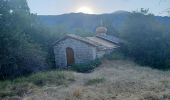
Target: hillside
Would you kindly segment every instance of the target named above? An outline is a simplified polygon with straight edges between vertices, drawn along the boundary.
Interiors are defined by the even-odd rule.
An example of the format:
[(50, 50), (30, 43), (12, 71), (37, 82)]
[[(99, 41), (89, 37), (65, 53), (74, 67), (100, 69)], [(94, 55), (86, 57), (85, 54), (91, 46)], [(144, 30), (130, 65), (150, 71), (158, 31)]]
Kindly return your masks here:
[[(98, 15), (92, 14), (92, 15), (80, 13), (74, 13), (59, 15), (42, 15), (38, 16), (38, 19), (40, 19), (40, 21), (46, 25), (55, 27), (57, 26), (61, 26), (65, 28), (68, 32), (73, 31), (80, 29), (89, 32), (94, 32), (97, 26), (99, 26), (101, 22), (102, 19), (104, 25), (105, 23), (110, 24), (106, 26), (109, 27), (111, 27), (115, 29), (117, 31), (119, 31), (122, 26), (123, 26), (125, 21), (129, 14), (131, 14), (130, 12), (122, 11), (118, 11), (113, 13), (107, 14), (102, 14)], [(169, 25), (170, 25), (170, 18), (168, 17), (155, 16), (158, 20)]]
[(54, 86), (56, 85), (49, 86), (47, 85), (37, 92), (28, 95), (22, 100), (170, 100), (170, 73), (157, 70), (146, 67), (143, 67), (136, 64), (130, 61), (124, 60), (116, 60), (112, 61), (104, 60), (102, 65), (93, 72), (92, 73), (84, 74), (81, 73), (71, 72), (74, 76), (74, 82), (72, 82), (66, 85)]
[[(89, 9), (86, 9), (80, 13), (71, 13), (65, 14), (78, 4), (76, 0), (70, 1), (74, 4), (72, 5), (66, 0), (62, 3), (58, 0), (52, 0), (56, 2), (55, 6), (46, 7), (39, 4), (45, 4), (50, 5), (48, 0), (39, 1), (31, 0), (0, 0), (0, 100), (170, 100), (170, 16), (168, 17), (155, 16), (151, 14), (148, 14), (149, 9), (142, 8), (135, 13), (123, 11), (118, 11), (113, 13), (103, 14), (84, 14)], [(109, 12), (117, 6), (110, 5), (113, 7), (111, 7), (104, 3), (105, 7), (95, 7), (99, 4), (96, 2), (92, 5), (91, 11), (98, 9), (101, 13), (105, 12)], [(50, 12), (52, 11), (48, 8), (53, 8), (56, 12), (50, 14), (57, 14), (59, 9), (63, 15), (36, 15), (35, 13), (39, 14), (39, 10)], [(38, 11), (32, 12), (32, 7), (27, 3), (30, 1), (34, 1), (34, 6)], [(135, 9), (139, 8), (142, 5), (137, 5), (131, 1), (131, 6), (135, 5)], [(86, 0), (83, 3), (79, 0), (80, 3), (78, 6), (82, 6), (84, 8), (82, 4), (86, 4)], [(151, 13), (158, 9), (164, 7), (160, 5), (157, 9), (152, 10)], [(112, 0), (114, 5), (125, 7), (116, 3)], [(137, 4), (150, 4), (145, 1)], [(69, 6), (62, 6), (62, 4), (70, 6), (72, 8), (66, 8)], [(100, 10), (107, 8), (104, 12)], [(61, 4), (60, 7), (56, 5)], [(152, 2), (149, 8), (151, 8)], [(122, 3), (125, 4), (123, 0)]]

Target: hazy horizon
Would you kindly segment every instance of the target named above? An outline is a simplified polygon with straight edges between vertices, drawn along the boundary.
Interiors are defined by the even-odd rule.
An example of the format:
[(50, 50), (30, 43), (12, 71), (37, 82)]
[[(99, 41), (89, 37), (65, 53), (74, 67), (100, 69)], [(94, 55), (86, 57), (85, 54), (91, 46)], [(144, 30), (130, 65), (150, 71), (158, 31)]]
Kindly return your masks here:
[(82, 12), (92, 14), (99, 14), (108, 13), (112, 13), (116, 11), (121, 11), (119, 10), (127, 11), (129, 12), (138, 10), (141, 8), (148, 8), (150, 12), (156, 15), (165, 16), (169, 14), (165, 13), (166, 9), (168, 9), (170, 4), (170, 1), (166, 0), (137, 0), (99, 0), (101, 1), (95, 0), (61, 0), (63, 1), (55, 0), (34, 0), (27, 0), (31, 12), (36, 14), (39, 15), (59, 15), (69, 13), (73, 13)]

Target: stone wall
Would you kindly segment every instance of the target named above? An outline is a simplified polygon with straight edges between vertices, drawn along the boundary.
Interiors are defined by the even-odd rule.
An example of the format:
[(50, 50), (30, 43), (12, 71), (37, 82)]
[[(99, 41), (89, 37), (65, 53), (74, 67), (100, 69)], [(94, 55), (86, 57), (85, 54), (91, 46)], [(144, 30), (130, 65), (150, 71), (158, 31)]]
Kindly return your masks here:
[(94, 47), (86, 43), (82, 42), (81, 41), (70, 38), (68, 38), (64, 40), (59, 42), (59, 43), (54, 46), (54, 50), (55, 58), (56, 66), (59, 67), (66, 67), (67, 65), (66, 50), (67, 47), (69, 47), (73, 49), (74, 53), (75, 62), (76, 64), (81, 63), (86, 63), (88, 62), (96, 59), (96, 47)]

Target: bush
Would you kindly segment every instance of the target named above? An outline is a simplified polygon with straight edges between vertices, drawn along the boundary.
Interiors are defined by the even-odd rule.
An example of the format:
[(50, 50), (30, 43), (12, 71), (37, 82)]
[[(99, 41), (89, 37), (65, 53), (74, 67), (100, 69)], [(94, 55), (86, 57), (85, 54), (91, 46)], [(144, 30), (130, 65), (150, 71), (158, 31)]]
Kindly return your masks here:
[[(37, 41), (40, 40), (47, 42), (42, 38), (43, 32), (37, 30), (42, 30), (43, 28), (40, 29), (35, 27), (38, 23), (36, 19), (36, 14), (35, 16), (29, 12), (29, 8), (26, 0), (0, 0), (0, 3), (3, 8), (0, 8), (0, 11), (3, 16), (0, 17), (0, 80), (13, 79), (22, 75), (27, 75), (34, 72), (41, 71), (47, 69), (46, 59), (47, 53), (45, 45), (41, 43)], [(8, 13), (9, 10), (13, 11), (13, 14)], [(38, 35), (38, 34), (38, 33), (42, 35)], [(17, 6), (20, 5), (20, 7)], [(17, 25), (16, 23), (17, 20)]]
[(125, 59), (125, 58), (124, 54), (117, 50), (115, 51), (114, 51), (107, 55), (105, 55), (105, 58), (109, 60), (116, 60)]
[(170, 69), (170, 41), (170, 30), (168, 26), (167, 25), (160, 22), (155, 18), (155, 16), (148, 14), (150, 15), (145, 15), (141, 13), (133, 13), (131, 14), (130, 14), (126, 21), (121, 33), (120, 36), (122, 38), (126, 41), (128, 41), (123, 44), (125, 45), (120, 47), (123, 48), (124, 54), (131, 58), (136, 62), (144, 66), (150, 66), (153, 68), (161, 69), (162, 70), (166, 70)]
[(78, 64), (72, 65), (71, 69), (75, 71), (83, 73), (87, 73), (91, 72), (97, 67), (101, 64), (101, 61), (98, 59), (95, 60), (85, 64)]

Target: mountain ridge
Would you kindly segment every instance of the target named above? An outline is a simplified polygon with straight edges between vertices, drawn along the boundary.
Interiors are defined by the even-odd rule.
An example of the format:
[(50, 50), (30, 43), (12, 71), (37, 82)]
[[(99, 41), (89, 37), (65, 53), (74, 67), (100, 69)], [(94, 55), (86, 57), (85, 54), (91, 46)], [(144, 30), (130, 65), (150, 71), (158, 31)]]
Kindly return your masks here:
[[(89, 32), (95, 32), (96, 27), (100, 26), (101, 20), (103, 21), (105, 26), (108, 27), (112, 27), (118, 31), (119, 31), (122, 26), (123, 26), (126, 19), (131, 12), (123, 11), (117, 11), (113, 13), (97, 14), (93, 14), (75, 13), (70, 13), (59, 15), (38, 15), (38, 19), (44, 24), (48, 26), (57, 27), (55, 26), (60, 26), (64, 27), (68, 32), (72, 31), (71, 32), (78, 30), (81, 30)], [(158, 20), (170, 26), (170, 17), (164, 16), (166, 17), (159, 16), (155, 16)], [(106, 25), (106, 23), (108, 24), (110, 25)]]

